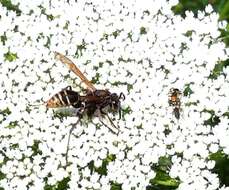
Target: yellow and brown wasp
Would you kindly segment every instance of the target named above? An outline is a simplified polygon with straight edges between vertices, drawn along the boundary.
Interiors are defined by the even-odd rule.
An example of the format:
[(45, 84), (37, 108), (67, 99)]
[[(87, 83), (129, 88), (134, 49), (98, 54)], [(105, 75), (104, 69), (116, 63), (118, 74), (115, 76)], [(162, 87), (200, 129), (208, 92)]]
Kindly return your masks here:
[(168, 100), (169, 106), (172, 106), (173, 108), (173, 113), (178, 120), (180, 119), (181, 103), (180, 98), (181, 100), (181, 94), (182, 94), (180, 90), (176, 88), (171, 88), (169, 92), (169, 96)]
[(71, 86), (66, 87), (59, 92), (54, 95), (45, 103), (47, 108), (54, 108), (72, 106), (80, 110), (77, 113), (78, 116), (81, 117), (85, 114), (90, 117), (97, 116), (101, 119), (104, 115), (109, 119), (113, 127), (117, 128), (113, 123), (111, 119), (108, 115), (107, 110), (111, 112), (119, 112), (119, 116), (121, 119), (121, 101), (119, 100), (123, 100), (126, 98), (122, 92), (119, 96), (115, 93), (111, 93), (108, 89), (102, 90), (96, 89), (94, 86), (83, 74), (71, 60), (60, 53), (55, 52), (55, 58), (60, 61), (64, 64), (68, 66), (68, 68), (76, 74), (87, 87), (86, 94), (82, 95), (75, 91), (73, 91)]
[[(86, 115), (89, 117), (97, 116), (102, 124), (108, 128), (113, 132), (115, 131), (104, 123), (101, 118), (105, 117), (108, 118), (113, 128), (119, 131), (119, 127), (115, 126), (112, 120), (107, 113), (111, 113), (110, 112), (114, 113), (119, 112), (119, 120), (121, 117), (121, 100), (125, 100), (125, 96), (122, 92), (118, 95), (115, 93), (111, 93), (108, 89), (103, 90), (97, 89), (94, 86), (83, 74), (71, 60), (60, 53), (55, 52), (55, 58), (60, 61), (64, 64), (68, 66), (68, 68), (76, 74), (87, 87), (85, 94), (81, 95), (77, 92), (72, 90), (71, 86), (66, 87), (59, 92), (54, 95), (48, 100), (45, 103), (47, 108), (56, 108), (61, 107), (72, 106), (77, 109), (77, 115), (79, 118), (75, 125), (77, 125), (82, 117)], [(74, 128), (72, 127), (69, 134), (67, 150), (66, 156), (67, 155), (70, 138), (70, 136)]]

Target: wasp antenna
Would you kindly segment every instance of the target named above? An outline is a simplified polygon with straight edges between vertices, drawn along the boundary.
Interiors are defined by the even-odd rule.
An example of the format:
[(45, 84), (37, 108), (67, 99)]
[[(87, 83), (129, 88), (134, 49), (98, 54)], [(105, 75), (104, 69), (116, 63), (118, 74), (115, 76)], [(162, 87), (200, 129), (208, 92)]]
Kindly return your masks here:
[(125, 96), (123, 92), (121, 92), (119, 96), (119, 100), (120, 99), (124, 101), (125, 100)]

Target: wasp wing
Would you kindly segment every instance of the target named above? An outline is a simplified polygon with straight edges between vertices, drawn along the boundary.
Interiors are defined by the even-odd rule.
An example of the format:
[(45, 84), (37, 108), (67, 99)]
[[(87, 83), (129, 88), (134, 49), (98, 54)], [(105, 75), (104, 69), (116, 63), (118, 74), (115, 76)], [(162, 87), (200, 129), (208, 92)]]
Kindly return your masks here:
[(68, 66), (69, 69), (75, 73), (88, 88), (90, 91), (94, 91), (97, 89), (94, 86), (84, 75), (72, 61), (68, 58), (62, 54), (58, 52), (54, 52), (55, 54), (55, 58), (59, 60), (64, 64)]

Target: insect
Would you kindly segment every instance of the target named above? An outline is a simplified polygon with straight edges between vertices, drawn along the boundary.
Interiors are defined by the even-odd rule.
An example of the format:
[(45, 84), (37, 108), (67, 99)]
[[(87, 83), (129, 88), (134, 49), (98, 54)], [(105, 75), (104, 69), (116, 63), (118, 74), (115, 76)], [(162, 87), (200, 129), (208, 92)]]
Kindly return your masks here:
[[(102, 124), (108, 128), (114, 133), (114, 128), (119, 131), (119, 128), (114, 124), (112, 120), (107, 113), (114, 113), (119, 112), (119, 119), (121, 119), (121, 101), (125, 99), (125, 95), (121, 92), (119, 95), (115, 93), (111, 93), (108, 89), (96, 89), (94, 86), (84, 75), (70, 59), (66, 57), (61, 53), (55, 52), (55, 58), (63, 63), (81, 79), (81, 82), (85, 84), (87, 88), (86, 93), (82, 95), (78, 92), (74, 91), (71, 86), (66, 87), (59, 92), (54, 95), (48, 100), (45, 103), (47, 108), (56, 108), (61, 107), (72, 106), (77, 109), (77, 115), (79, 118), (76, 123), (75, 126), (79, 123), (80, 119), (85, 115), (89, 117), (97, 116)], [(107, 117), (112, 127), (112, 128), (103, 122), (102, 118)], [(68, 140), (67, 151), (66, 155), (67, 155), (70, 138), (70, 136), (74, 128), (73, 126), (70, 131)]]
[(173, 113), (178, 120), (180, 119), (181, 103), (180, 99), (181, 95), (182, 94), (180, 90), (176, 88), (171, 88), (169, 92), (169, 96), (168, 100), (169, 106), (172, 106), (173, 108)]

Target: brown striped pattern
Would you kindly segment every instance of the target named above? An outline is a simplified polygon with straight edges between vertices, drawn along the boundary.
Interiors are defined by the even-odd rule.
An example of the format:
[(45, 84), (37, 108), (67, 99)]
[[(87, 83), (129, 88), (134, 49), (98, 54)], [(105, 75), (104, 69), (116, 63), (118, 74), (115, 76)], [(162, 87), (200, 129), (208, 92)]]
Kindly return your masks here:
[(73, 105), (78, 103), (79, 99), (79, 94), (77, 92), (70, 90), (63, 90), (61, 91), (50, 98), (46, 103), (46, 107), (51, 108), (64, 107)]

